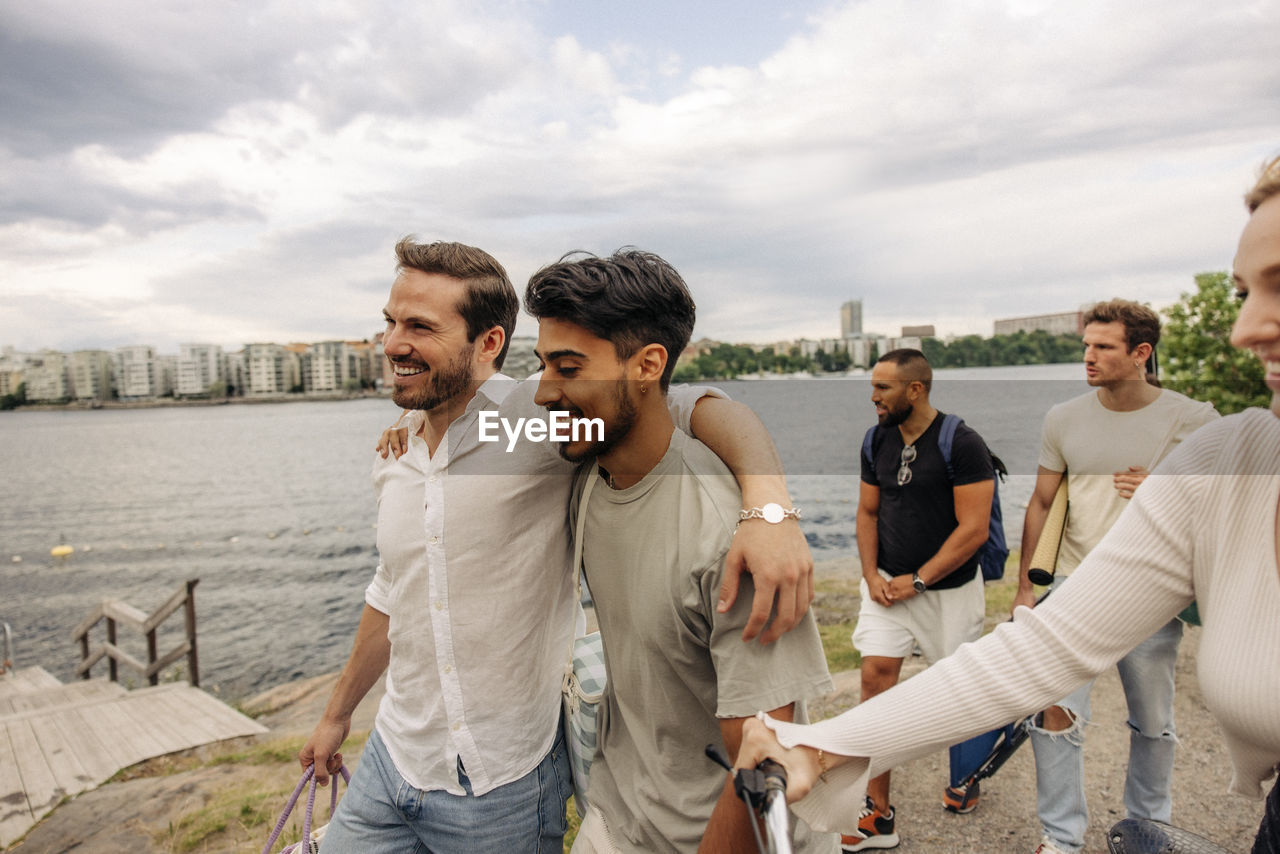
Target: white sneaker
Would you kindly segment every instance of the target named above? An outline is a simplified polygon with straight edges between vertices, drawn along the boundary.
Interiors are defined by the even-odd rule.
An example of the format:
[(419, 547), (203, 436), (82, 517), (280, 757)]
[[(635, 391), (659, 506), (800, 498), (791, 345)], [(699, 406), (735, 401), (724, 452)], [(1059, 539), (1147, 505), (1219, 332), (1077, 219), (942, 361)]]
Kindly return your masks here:
[(1061, 848), (1048, 836), (1043, 836), (1041, 841), (1035, 850), (1033, 854), (1068, 854), (1070, 853)]

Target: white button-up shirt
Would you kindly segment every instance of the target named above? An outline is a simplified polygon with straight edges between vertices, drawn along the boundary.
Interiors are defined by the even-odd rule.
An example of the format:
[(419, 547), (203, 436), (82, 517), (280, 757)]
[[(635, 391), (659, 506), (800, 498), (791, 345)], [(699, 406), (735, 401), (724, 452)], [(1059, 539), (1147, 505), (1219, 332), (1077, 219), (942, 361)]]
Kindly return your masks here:
[[(418, 434), (424, 415), (416, 411), (405, 419), (411, 436), (409, 450), (400, 459), (375, 457), (373, 477), (378, 496), (379, 566), (365, 593), (366, 603), (389, 616), (390, 662), (376, 726), (398, 771), (415, 788), (465, 793), (457, 778), (460, 759), (476, 796), (527, 775), (548, 752), (558, 727), (561, 677), (573, 635), (575, 607), (567, 511), (574, 467), (560, 458), (553, 444), (519, 439), (509, 451), (507, 435), (499, 428), (497, 442), (480, 442), (480, 410), (495, 410), (513, 426), (518, 418), (546, 418), (547, 411), (533, 402), (537, 377), (520, 383), (498, 374), (483, 384), (431, 456)], [(672, 388), (668, 401), (678, 426), (688, 432), (692, 408), (706, 388)]]

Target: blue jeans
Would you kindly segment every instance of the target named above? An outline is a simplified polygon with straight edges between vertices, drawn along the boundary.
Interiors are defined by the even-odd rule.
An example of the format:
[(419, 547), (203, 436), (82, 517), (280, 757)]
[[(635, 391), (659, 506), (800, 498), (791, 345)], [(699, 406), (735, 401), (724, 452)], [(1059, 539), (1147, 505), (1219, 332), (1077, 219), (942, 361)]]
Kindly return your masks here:
[[(1171, 814), (1171, 783), (1176, 743), (1173, 712), (1175, 663), (1182, 634), (1182, 623), (1175, 618), (1116, 663), (1129, 710), (1130, 747), (1124, 797), (1127, 817), (1150, 819), (1169, 823)], [(1035, 757), (1037, 777), (1037, 809), (1044, 833), (1066, 852), (1078, 852), (1083, 848), (1088, 816), (1084, 785), (1083, 739), (1090, 712), (1089, 697), (1093, 684), (1090, 680), (1057, 705), (1073, 714), (1075, 722), (1064, 732), (1049, 732), (1037, 727), (1031, 727), (1031, 741)]]
[(428, 852), (490, 854), (495, 851), (561, 854), (567, 826), (566, 803), (572, 791), (568, 759), (562, 736), (558, 733), (550, 753), (527, 776), (479, 796), (472, 795), (470, 783), (461, 766), (457, 775), (467, 794), (461, 797), (444, 791), (424, 791), (410, 786), (395, 768), (376, 729), (371, 735), (349, 787), (343, 794), (337, 811), (322, 841), (322, 854), (424, 854)]

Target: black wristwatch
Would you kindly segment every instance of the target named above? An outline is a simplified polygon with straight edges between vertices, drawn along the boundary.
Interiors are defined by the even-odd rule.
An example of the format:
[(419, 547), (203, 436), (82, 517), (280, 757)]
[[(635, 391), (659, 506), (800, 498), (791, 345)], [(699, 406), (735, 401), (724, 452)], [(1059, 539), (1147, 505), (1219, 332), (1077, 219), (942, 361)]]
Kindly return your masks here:
[(917, 572), (913, 572), (912, 577), (912, 586), (917, 593), (924, 593), (927, 589), (925, 584), (919, 577)]

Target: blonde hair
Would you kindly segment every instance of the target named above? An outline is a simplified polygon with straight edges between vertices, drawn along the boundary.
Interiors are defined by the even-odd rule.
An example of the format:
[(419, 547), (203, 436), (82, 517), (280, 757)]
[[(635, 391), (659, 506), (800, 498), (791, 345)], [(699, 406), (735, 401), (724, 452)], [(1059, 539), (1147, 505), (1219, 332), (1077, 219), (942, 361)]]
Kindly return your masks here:
[(1280, 194), (1280, 156), (1276, 156), (1262, 167), (1257, 181), (1252, 189), (1245, 195), (1244, 200), (1251, 215), (1259, 206), (1273, 196)]

